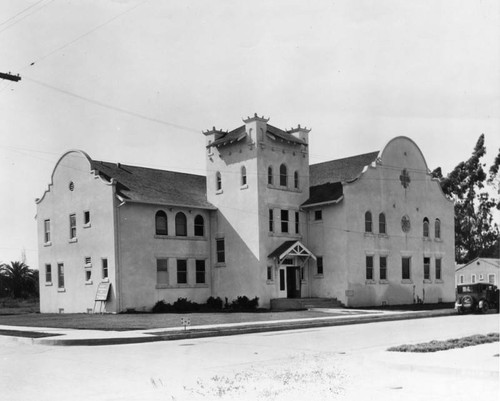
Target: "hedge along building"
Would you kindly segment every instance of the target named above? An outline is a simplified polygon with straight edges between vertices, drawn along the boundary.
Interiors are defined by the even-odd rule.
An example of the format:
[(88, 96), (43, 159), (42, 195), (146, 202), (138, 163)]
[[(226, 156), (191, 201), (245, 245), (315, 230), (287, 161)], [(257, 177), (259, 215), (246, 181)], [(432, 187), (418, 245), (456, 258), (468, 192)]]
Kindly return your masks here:
[(309, 166), (308, 154), (309, 130), (299, 127), (285, 131), (268, 124), (268, 120), (256, 115), (243, 120), (245, 124), (229, 132), (213, 129), (205, 131), (207, 177), (92, 160), (82, 151), (68, 151), (56, 164), (48, 190), (37, 202), (39, 249), (41, 312), (84, 312), (93, 310), (97, 286), (104, 281), (111, 284), (105, 311), (148, 310), (160, 299), (170, 303), (181, 297), (203, 303), (210, 296), (232, 299), (242, 295), (259, 297), (261, 307), (270, 307), (271, 300), (293, 298), (335, 298), (347, 306), (359, 306), (448, 301), (454, 300), (454, 260), (453, 204), (443, 196), (438, 182), (432, 179), (423, 156), (414, 142), (404, 137), (395, 138), (381, 151)]

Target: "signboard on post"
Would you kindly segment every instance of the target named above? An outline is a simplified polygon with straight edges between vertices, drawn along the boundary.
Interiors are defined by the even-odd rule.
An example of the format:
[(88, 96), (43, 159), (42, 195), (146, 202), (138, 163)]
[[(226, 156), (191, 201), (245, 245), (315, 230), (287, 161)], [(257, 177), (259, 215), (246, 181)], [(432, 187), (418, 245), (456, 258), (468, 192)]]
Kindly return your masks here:
[(111, 283), (107, 282), (101, 282), (98, 286), (97, 290), (96, 295), (95, 301), (101, 301), (105, 302), (107, 300)]

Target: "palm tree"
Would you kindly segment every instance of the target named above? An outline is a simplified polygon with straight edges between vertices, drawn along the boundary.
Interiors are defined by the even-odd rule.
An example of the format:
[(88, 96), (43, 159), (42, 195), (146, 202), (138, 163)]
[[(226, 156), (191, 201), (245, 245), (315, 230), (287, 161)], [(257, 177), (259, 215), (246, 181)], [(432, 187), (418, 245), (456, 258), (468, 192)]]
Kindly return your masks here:
[(19, 298), (26, 294), (32, 294), (37, 292), (37, 272), (31, 269), (23, 262), (11, 262), (10, 265), (6, 264), (0, 265), (0, 274), (4, 285), (10, 290), (11, 294), (14, 298)]

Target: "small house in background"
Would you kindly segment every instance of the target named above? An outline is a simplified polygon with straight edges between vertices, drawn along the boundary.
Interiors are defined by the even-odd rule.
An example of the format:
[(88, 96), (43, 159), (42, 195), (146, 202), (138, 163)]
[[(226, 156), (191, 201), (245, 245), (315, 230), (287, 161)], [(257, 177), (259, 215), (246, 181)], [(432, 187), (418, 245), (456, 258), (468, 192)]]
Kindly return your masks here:
[(499, 281), (500, 259), (498, 258), (481, 258), (479, 257), (466, 264), (457, 266), (455, 276), (457, 285), (464, 284), (486, 283), (498, 286)]
[(442, 192), (439, 181), (433, 178), (421, 150), (411, 139), (401, 136), (392, 139), (382, 150), (310, 165), (309, 160), (309, 129), (300, 126), (286, 130), (269, 125), (268, 119), (255, 115), (243, 120), (243, 124), (229, 131), (211, 129), (204, 132), (206, 175), (195, 175), (94, 160), (83, 151), (68, 151), (56, 164), (47, 190), (37, 202), (41, 312), (93, 312), (97, 298), (106, 300), (105, 311), (150, 310), (159, 300), (171, 303), (182, 297), (202, 304), (211, 296), (232, 300), (240, 296), (259, 297), (259, 307), (281, 309), (315, 305), (325, 300), (351, 307), (449, 302), (454, 301), (454, 206)]

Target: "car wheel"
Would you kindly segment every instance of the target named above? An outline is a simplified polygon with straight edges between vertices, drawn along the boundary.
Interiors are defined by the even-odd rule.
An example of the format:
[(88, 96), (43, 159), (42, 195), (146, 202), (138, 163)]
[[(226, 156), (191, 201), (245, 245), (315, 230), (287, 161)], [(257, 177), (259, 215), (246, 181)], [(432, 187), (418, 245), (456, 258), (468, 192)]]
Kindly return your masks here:
[(487, 313), (489, 309), (489, 306), (487, 301), (483, 301), (482, 307), (481, 310), (482, 313)]

